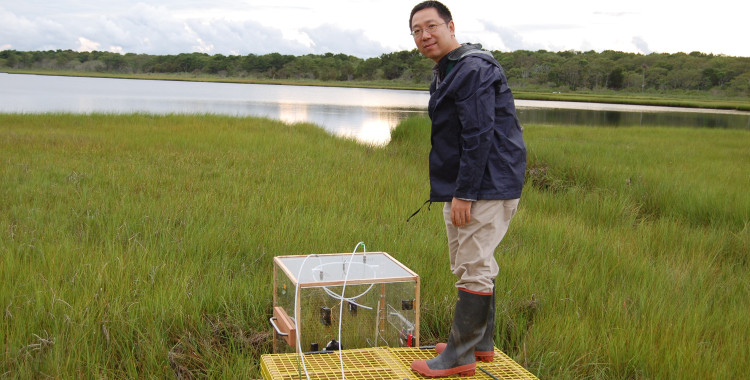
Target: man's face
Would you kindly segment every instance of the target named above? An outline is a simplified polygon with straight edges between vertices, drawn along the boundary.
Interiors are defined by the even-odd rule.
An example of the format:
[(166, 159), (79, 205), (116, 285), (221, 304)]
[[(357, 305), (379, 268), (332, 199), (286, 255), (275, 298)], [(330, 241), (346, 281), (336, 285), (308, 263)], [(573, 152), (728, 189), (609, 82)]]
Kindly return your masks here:
[[(414, 35), (414, 40), (417, 47), (421, 54), (437, 62), (444, 56), (449, 53), (460, 45), (453, 37), (454, 27), (453, 21), (446, 23), (439, 15), (435, 8), (426, 8), (414, 14), (411, 24), (412, 31), (417, 30), (422, 30), (421, 34)], [(428, 32), (427, 30), (430, 25), (438, 27), (432, 33)]]

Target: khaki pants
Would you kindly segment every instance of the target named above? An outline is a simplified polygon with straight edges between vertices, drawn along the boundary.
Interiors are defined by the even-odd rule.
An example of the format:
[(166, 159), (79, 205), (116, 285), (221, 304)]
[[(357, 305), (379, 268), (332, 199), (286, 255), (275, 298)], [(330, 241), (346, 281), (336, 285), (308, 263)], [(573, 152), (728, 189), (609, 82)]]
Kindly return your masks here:
[(518, 209), (519, 199), (512, 200), (481, 200), (473, 202), (471, 210), (471, 222), (462, 227), (454, 227), (450, 218), (451, 202), (446, 202), (443, 210), (447, 233), (450, 259), (451, 271), (460, 279), (454, 284), (458, 288), (463, 288), (473, 292), (486, 293), (492, 292), (494, 286), (493, 282), (499, 271), (498, 265), (493, 253), (506, 233), (510, 222)]

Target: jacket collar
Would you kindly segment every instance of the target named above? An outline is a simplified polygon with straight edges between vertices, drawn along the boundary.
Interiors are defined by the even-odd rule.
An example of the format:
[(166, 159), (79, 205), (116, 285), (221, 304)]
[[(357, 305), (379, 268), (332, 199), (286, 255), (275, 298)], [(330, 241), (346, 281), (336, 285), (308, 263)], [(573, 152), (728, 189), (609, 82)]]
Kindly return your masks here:
[(433, 67), (433, 71), (437, 80), (437, 84), (441, 83), (450, 72), (459, 60), (469, 54), (477, 50), (481, 51), (482, 45), (480, 44), (464, 43), (460, 47), (455, 49), (446, 55)]

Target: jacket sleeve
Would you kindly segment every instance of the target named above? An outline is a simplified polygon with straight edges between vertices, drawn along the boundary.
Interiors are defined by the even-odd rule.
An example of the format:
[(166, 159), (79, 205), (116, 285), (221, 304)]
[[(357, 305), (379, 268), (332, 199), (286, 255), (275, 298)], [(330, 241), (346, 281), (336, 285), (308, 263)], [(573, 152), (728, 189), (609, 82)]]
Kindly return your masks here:
[(454, 197), (469, 200), (477, 200), (492, 143), (491, 142), (495, 120), (495, 84), (497, 77), (495, 73), (495, 67), (480, 58), (466, 57), (461, 61), (463, 67), (457, 67), (453, 70), (459, 70), (454, 81), (456, 106), (461, 129), (460, 134), (460, 161)]

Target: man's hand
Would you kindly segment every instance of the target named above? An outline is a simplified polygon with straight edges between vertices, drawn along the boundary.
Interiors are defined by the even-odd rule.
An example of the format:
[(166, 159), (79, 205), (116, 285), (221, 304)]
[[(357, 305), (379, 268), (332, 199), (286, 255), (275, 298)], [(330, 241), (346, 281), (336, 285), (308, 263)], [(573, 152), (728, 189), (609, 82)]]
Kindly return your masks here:
[(452, 224), (457, 227), (463, 227), (471, 221), (471, 207), (473, 202), (459, 199), (453, 197), (451, 204), (451, 209), (450, 213)]

